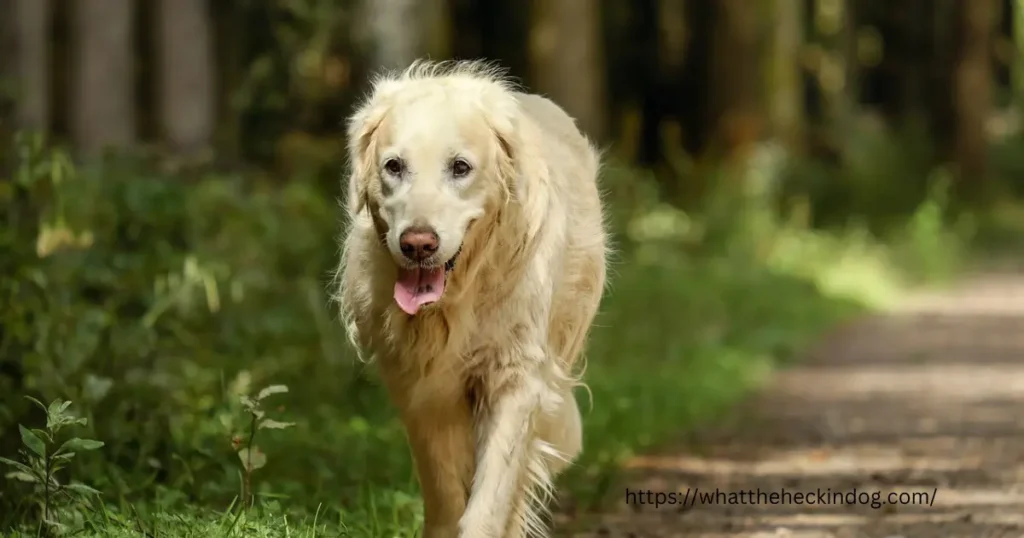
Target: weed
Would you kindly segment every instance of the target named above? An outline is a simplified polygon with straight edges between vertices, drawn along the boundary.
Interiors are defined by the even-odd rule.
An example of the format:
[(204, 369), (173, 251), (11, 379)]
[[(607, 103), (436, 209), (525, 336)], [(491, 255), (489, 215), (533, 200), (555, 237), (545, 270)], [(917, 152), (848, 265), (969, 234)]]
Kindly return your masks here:
[(40, 526), (51, 531), (66, 531), (68, 526), (58, 520), (60, 501), (82, 502), (83, 497), (98, 495), (99, 491), (80, 483), (62, 483), (56, 475), (80, 452), (95, 450), (105, 445), (102, 441), (73, 437), (57, 446), (58, 434), (65, 426), (87, 426), (87, 419), (77, 417), (68, 411), (72, 402), (55, 400), (48, 407), (34, 398), (26, 397), (46, 413), (46, 429), (29, 429), (19, 424), (21, 439), (25, 448), (20, 450), (23, 462), (0, 458), (1, 462), (13, 468), (6, 477), (32, 484), (34, 496), (40, 505)]
[(278, 421), (266, 417), (266, 412), (262, 406), (262, 401), (271, 395), (289, 392), (286, 385), (270, 385), (261, 390), (254, 398), (247, 396), (242, 396), (240, 400), (250, 419), (245, 437), (236, 434), (232, 439), (232, 446), (236, 451), (242, 463), (242, 490), (241, 495), (244, 509), (251, 507), (253, 501), (252, 486), (252, 473), (266, 465), (267, 461), (267, 456), (255, 443), (256, 434), (259, 429), (284, 429), (295, 425), (295, 423)]

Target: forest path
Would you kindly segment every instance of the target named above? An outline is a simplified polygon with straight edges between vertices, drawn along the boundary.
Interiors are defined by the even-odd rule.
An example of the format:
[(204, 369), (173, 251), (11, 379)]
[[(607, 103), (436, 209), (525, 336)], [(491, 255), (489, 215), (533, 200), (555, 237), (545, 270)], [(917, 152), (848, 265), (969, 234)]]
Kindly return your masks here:
[[(918, 295), (893, 311), (861, 320), (825, 338), (803, 363), (780, 372), (765, 389), (741, 407), (732, 419), (698, 435), (697, 447), (637, 457), (629, 465), (628, 491), (611, 511), (588, 521), (575, 537), (688, 538), (775, 537), (804, 538), (967, 538), (1024, 537), (1024, 273), (1003, 271), (980, 274), (947, 291)], [(677, 492), (675, 502), (663, 494), (661, 507), (654, 505), (659, 493)]]

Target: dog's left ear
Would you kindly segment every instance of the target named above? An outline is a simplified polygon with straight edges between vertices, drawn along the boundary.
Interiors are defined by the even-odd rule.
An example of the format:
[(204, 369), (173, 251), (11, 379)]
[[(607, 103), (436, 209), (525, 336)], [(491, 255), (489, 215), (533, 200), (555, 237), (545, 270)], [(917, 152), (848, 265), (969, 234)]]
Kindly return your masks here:
[(549, 172), (543, 152), (543, 140), (537, 124), (528, 117), (518, 102), (514, 102), (514, 106), (508, 108), (506, 114), (491, 118), (491, 127), (496, 137), (499, 150), (497, 167), (507, 190), (516, 201), (523, 211), (523, 215), (529, 227), (528, 236), (534, 238), (543, 224), (548, 201), (547, 194), (551, 191), (546, 187), (550, 180)]
[(516, 164), (518, 153), (515, 145), (514, 136), (514, 132), (510, 130), (503, 130), (491, 127), (497, 142), (498, 151), (497, 162), (497, 168), (506, 187), (510, 190), (514, 189), (517, 182), (516, 178), (519, 174), (518, 168)]

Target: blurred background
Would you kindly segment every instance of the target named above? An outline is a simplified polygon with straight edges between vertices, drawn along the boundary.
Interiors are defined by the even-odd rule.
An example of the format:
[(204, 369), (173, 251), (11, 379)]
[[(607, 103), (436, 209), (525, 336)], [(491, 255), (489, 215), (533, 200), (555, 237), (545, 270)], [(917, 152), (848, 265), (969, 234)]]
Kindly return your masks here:
[[(525, 87), (553, 98), (609, 153), (604, 186), (616, 244), (612, 283), (588, 349), (588, 379), (595, 401), (580, 393), (586, 424), (585, 454), (563, 481), (563, 513), (599, 510), (624, 461), (715, 418), (829, 327), (862, 311), (886, 306), (910, 287), (943, 281), (975, 259), (1009, 251), (1018, 232), (1024, 168), (1024, 3), (1013, 0), (494, 0), (0, 0), (0, 454), (13, 474), (0, 479), (0, 528), (83, 528), (96, 535), (277, 535), (415, 536), (422, 510), (403, 435), (370, 367), (354, 361), (329, 298), (341, 221), (338, 205), (345, 166), (343, 121), (377, 69), (403, 67), (416, 58), (487, 58), (501, 63)], [(96, 439), (105, 445), (55, 462), (53, 449), (68, 437)], [(46, 437), (61, 412), (87, 419)], [(26, 397), (73, 402), (45, 412)], [(98, 493), (64, 490), (71, 481), (86, 484)]]

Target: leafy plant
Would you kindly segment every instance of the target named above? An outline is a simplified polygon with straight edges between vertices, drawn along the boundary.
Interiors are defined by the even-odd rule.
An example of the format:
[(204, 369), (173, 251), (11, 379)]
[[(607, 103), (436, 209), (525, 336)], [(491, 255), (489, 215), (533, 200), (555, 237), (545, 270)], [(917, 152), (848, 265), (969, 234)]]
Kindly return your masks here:
[(255, 443), (255, 437), (258, 430), (263, 429), (284, 429), (295, 425), (295, 423), (278, 421), (266, 417), (266, 413), (262, 406), (262, 401), (271, 395), (289, 392), (286, 385), (270, 385), (261, 390), (254, 398), (247, 396), (242, 396), (240, 400), (243, 406), (250, 416), (248, 431), (246, 435), (247, 441), (240, 435), (234, 436), (232, 440), (233, 447), (237, 452), (242, 464), (242, 490), (243, 508), (247, 510), (252, 504), (252, 473), (266, 465), (267, 456)]
[(102, 441), (73, 437), (57, 446), (58, 433), (66, 426), (87, 425), (87, 419), (77, 417), (68, 411), (72, 401), (55, 400), (48, 407), (36, 399), (25, 396), (46, 413), (46, 429), (31, 429), (18, 425), (24, 449), (20, 450), (23, 457), (23, 462), (0, 458), (1, 462), (13, 468), (6, 477), (33, 484), (36, 495), (41, 505), (41, 524), (60, 531), (64, 526), (54, 518), (58, 497), (74, 501), (89, 495), (98, 495), (99, 491), (80, 483), (61, 483), (55, 475), (67, 465), (78, 452), (95, 450), (105, 445)]

